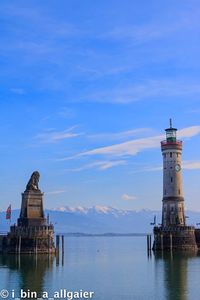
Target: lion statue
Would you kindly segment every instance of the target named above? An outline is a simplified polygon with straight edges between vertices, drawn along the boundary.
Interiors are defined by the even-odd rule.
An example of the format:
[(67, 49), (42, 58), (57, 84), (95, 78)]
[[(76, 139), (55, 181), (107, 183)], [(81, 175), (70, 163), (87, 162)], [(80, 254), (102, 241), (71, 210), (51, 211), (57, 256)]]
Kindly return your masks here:
[(39, 182), (40, 175), (38, 171), (34, 171), (31, 176), (27, 184), (26, 189), (27, 190), (39, 190), (38, 184)]

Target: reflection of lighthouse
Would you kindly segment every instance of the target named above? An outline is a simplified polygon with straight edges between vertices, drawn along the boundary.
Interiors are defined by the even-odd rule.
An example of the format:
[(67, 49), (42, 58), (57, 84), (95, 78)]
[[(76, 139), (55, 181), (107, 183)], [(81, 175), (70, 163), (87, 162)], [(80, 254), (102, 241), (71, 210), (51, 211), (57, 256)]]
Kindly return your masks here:
[(173, 225), (185, 225), (184, 205), (184, 201), (182, 187), (182, 178), (181, 163), (182, 145), (182, 141), (178, 141), (176, 138), (176, 133), (177, 129), (172, 127), (172, 123), (170, 118), (170, 128), (166, 128), (166, 140), (161, 142), (161, 147), (163, 158), (163, 198), (162, 221), (162, 227)]
[(177, 129), (172, 127), (172, 123), (170, 118), (170, 128), (165, 129), (166, 133), (166, 140), (161, 142), (161, 149), (163, 157), (163, 192), (162, 223), (160, 227), (154, 226), (154, 243), (153, 248), (154, 250), (175, 249), (192, 249), (196, 251), (197, 247), (195, 235), (195, 228), (192, 226), (186, 226), (185, 220), (184, 207), (184, 202), (182, 186), (181, 156), (182, 152), (182, 141), (178, 141), (176, 137)]
[[(165, 295), (164, 299), (173, 300), (183, 300), (194, 299), (191, 297), (194, 292), (191, 288), (190, 278), (191, 274), (190, 275), (191, 266), (196, 261), (197, 253), (185, 251), (172, 253), (173, 255), (168, 251), (163, 253), (159, 252), (154, 252), (155, 262), (155, 269), (156, 283), (162, 283), (164, 290)], [(157, 299), (163, 299), (161, 295), (157, 294)], [(157, 290), (161, 292), (158, 285)], [(159, 279), (163, 276), (161, 280)]]

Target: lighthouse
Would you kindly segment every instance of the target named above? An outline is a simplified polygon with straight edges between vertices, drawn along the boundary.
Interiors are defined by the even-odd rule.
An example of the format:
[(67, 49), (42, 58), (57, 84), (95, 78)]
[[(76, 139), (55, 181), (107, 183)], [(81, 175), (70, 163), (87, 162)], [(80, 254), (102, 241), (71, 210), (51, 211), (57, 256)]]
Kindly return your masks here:
[(154, 227), (154, 237), (153, 250), (188, 250), (197, 251), (197, 248), (200, 248), (200, 230), (195, 228), (194, 226), (188, 226), (185, 221), (184, 200), (182, 182), (182, 141), (177, 139), (177, 129), (172, 126), (171, 118), (169, 128), (165, 129), (166, 135), (165, 140), (161, 141), (161, 150), (163, 158), (163, 186), (162, 209), (162, 221), (160, 225)]
[(165, 129), (166, 135), (166, 139), (161, 142), (161, 148), (163, 159), (163, 196), (162, 203), (163, 201), (162, 210), (162, 227), (175, 226), (184, 226), (185, 224), (184, 201), (182, 183), (182, 158), (181, 160), (182, 152), (182, 141), (178, 140), (176, 136), (177, 129), (172, 126), (172, 121), (170, 118), (170, 128)]

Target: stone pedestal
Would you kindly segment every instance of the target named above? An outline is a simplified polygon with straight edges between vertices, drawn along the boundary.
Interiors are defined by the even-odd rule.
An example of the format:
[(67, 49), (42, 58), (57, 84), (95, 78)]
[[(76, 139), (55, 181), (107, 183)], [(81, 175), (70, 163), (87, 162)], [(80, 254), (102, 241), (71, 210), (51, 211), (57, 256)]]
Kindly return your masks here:
[(195, 232), (195, 227), (191, 226), (180, 226), (168, 227), (164, 227), (160, 226), (162, 227), (154, 227), (154, 239), (153, 250), (182, 250), (197, 251), (198, 247), (197, 246)]
[(29, 191), (25, 191), (22, 195), (22, 201), (21, 208), (20, 217), (18, 220), (18, 226), (41, 226), (46, 224), (46, 219), (44, 218), (43, 201), (43, 193), (39, 190), (31, 190)]
[(54, 228), (52, 224), (48, 225), (47, 224), (43, 226), (11, 226), (10, 231), (7, 236), (7, 252), (11, 253), (26, 254), (34, 253), (36, 254), (55, 253), (54, 240)]

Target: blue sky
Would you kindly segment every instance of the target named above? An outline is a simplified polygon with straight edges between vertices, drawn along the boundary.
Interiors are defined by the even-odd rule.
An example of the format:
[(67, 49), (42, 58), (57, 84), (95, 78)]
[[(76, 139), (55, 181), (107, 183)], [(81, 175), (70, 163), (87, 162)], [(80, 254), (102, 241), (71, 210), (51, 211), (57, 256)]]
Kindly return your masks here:
[(37, 170), (41, 173), (40, 187), (45, 193), (45, 207), (52, 208), (64, 206), (84, 206), (89, 207), (94, 205), (111, 206), (124, 209), (160, 209), (162, 196), (162, 159), (160, 151), (160, 140), (170, 117), (180, 132), (180, 137), (184, 142), (183, 157), (184, 167), (183, 176), (186, 207), (195, 210), (200, 210), (200, 150), (200, 62), (199, 58), (200, 48), (200, 1), (164, 1), (108, 0), (95, 1), (89, 0), (31, 1), (1, 1), (0, 5), (0, 134), (1, 178), (0, 183), (1, 197), (1, 209), (5, 209), (11, 202), (13, 208), (20, 207), (21, 195), (32, 171)]

